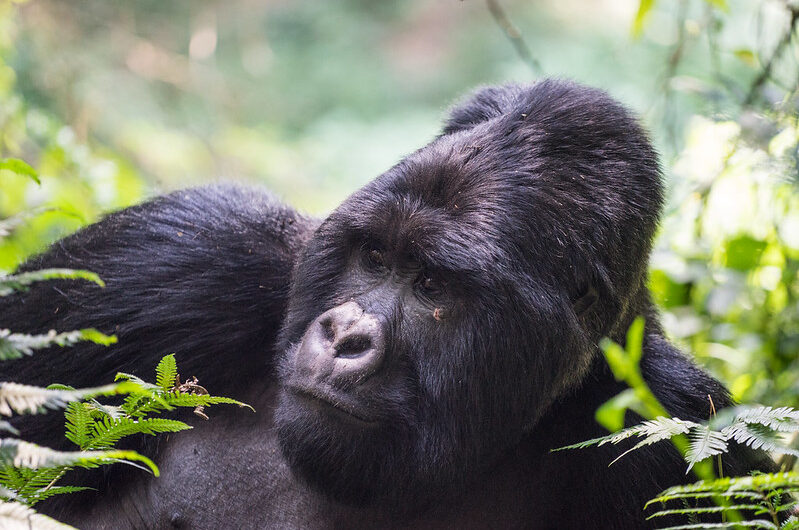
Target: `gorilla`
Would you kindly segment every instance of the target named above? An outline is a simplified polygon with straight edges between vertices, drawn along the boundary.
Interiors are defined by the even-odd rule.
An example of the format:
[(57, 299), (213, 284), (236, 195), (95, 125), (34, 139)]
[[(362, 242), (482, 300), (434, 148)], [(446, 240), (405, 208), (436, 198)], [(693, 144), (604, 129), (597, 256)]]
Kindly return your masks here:
[[(175, 351), (182, 375), (196, 376), (213, 394), (231, 396), (252, 404), (258, 412), (217, 409), (191, 432), (136, 441), (135, 447), (158, 460), (161, 478), (118, 466), (79, 478), (95, 491), (50, 499), (40, 509), (82, 528), (649, 528), (642, 506), (663, 489), (687, 481), (684, 462), (667, 441), (633, 452), (608, 468), (621, 449), (607, 446), (583, 451), (551, 453), (550, 449), (606, 434), (593, 418), (596, 408), (620, 391), (596, 344), (605, 336), (623, 344), (627, 328), (639, 314), (647, 318), (641, 372), (670, 414), (697, 422), (710, 416), (709, 395), (717, 407), (731, 404), (726, 388), (691, 362), (665, 338), (647, 288), (647, 260), (664, 198), (657, 156), (633, 115), (603, 92), (569, 82), (548, 80), (534, 84), (483, 88), (452, 109), (439, 136), (349, 197), (324, 221), (305, 217), (259, 190), (220, 185), (173, 193), (110, 215), (58, 243), (20, 268), (79, 267), (99, 273), (107, 288), (79, 282), (40, 283), (26, 293), (0, 299), (3, 326), (31, 333), (93, 326), (120, 338), (113, 347), (84, 344), (0, 365), (0, 378), (35, 384), (58, 382), (79, 386), (103, 383), (120, 370), (148, 377), (160, 356)], [(16, 419), (26, 436), (61, 447), (59, 413)], [(723, 463), (726, 475), (771, 468), (767, 455), (736, 446)]]

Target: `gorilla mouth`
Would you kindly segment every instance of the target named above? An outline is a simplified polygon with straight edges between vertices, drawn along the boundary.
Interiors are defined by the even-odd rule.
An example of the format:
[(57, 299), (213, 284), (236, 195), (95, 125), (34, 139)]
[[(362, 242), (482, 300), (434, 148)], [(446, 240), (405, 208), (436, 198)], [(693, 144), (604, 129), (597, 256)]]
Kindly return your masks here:
[(377, 422), (374, 418), (370, 417), (331, 393), (326, 392), (316, 388), (310, 388), (303, 386), (292, 385), (287, 389), (296, 396), (307, 402), (310, 402), (312, 406), (332, 411), (337, 415), (351, 421), (355, 420), (358, 424), (375, 425)]

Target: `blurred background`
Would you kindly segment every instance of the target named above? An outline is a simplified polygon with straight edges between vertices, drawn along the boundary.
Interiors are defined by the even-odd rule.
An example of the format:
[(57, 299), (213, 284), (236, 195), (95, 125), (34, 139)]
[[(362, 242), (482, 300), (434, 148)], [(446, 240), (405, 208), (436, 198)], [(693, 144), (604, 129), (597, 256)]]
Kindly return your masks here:
[(304, 212), (323, 216), (351, 192), (436, 135), (448, 105), (480, 84), (533, 81), (545, 76), (567, 77), (606, 89), (639, 113), (660, 153), (669, 189), (669, 203), (653, 259), (650, 281), (670, 336), (726, 382), (738, 399), (799, 407), (799, 44), (797, 0), (373, 0), (172, 0), (0, 0), (0, 158), (21, 158), (37, 169), (41, 183), (0, 168), (0, 269), (8, 271), (27, 256), (106, 212), (172, 189), (223, 179), (262, 184)]

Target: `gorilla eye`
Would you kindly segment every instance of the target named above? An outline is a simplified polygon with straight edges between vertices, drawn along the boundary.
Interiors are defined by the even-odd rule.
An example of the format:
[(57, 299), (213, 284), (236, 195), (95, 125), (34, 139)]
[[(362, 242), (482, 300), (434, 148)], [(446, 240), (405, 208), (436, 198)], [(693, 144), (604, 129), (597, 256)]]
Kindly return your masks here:
[(370, 265), (376, 268), (385, 266), (385, 263), (383, 255), (381, 251), (376, 249), (372, 249), (367, 253), (368, 260)]
[(444, 286), (442, 282), (426, 274), (422, 274), (419, 278), (418, 284), (421, 291), (426, 295), (430, 296), (440, 294), (442, 291)]

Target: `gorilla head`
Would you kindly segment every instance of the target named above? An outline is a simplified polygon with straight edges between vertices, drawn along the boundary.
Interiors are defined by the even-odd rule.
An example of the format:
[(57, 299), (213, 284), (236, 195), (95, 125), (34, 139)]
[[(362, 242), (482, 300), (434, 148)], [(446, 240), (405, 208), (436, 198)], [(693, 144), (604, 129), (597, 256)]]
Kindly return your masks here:
[(535, 436), (536, 422), (549, 407), (582, 380), (596, 354), (596, 341), (603, 336), (619, 337), (647, 296), (644, 285), (647, 256), (663, 198), (656, 156), (635, 120), (603, 92), (552, 80), (530, 87), (512, 86), (482, 90), (453, 110), (442, 135), (351, 196), (319, 227), (298, 261), (281, 345), (285, 352), (280, 365), (282, 392), (277, 421), (282, 450), (295, 471), (317, 489), (345, 503), (404, 502), (434, 497), (458, 489), (525, 436)]

